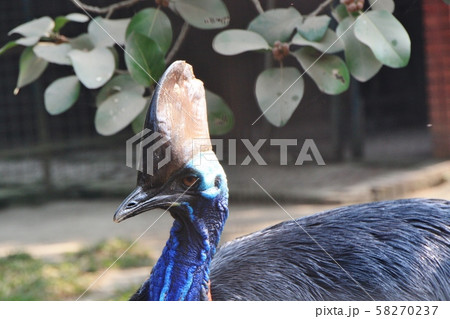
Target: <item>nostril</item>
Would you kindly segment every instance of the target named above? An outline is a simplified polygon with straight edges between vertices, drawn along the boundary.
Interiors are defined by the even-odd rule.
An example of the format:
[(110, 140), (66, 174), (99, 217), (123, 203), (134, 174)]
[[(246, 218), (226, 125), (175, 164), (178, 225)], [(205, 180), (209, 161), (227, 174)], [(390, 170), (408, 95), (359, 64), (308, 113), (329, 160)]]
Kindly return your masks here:
[(129, 202), (126, 207), (128, 208), (132, 208), (136, 206), (138, 204), (136, 202), (132, 201), (133, 202)]

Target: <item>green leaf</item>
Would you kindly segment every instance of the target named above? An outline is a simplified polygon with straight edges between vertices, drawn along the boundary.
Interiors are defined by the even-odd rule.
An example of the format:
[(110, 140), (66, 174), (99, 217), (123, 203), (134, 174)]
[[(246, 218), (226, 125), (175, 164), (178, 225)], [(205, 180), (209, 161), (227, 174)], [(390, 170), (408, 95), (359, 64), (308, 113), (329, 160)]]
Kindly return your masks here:
[(342, 21), (344, 19), (349, 16), (349, 14), (344, 4), (340, 4), (333, 8), (331, 13), (335, 20), (338, 22)]
[(411, 50), (411, 42), (408, 33), (397, 19), (393, 15), (386, 11), (371, 11), (360, 16), (357, 20), (354, 27), (354, 32), (358, 40), (370, 47), (377, 59), (384, 64), (393, 68), (398, 68), (406, 66), (409, 62)]
[(101, 17), (97, 17), (89, 23), (88, 28), (88, 33), (92, 39), (93, 42), (96, 47), (105, 47), (112, 46), (117, 43), (121, 45), (125, 43), (125, 33), (128, 25), (131, 19), (114, 19), (116, 20), (105, 19)]
[(144, 86), (149, 87), (154, 82), (158, 80), (163, 73), (165, 68), (164, 56), (156, 42), (146, 36), (139, 34), (132, 34), (127, 38), (126, 49), (128, 54), (125, 54), (125, 61), (132, 78), (138, 83)]
[(83, 14), (77, 13), (72, 13), (65, 16), (59, 16), (55, 18), (55, 25), (53, 29), (54, 32), (59, 32), (69, 21), (81, 23), (85, 23), (85, 22), (89, 21), (89, 17)]
[(113, 53), (106, 48), (96, 48), (88, 52), (77, 50), (73, 50), (68, 53), (72, 63), (75, 73), (83, 84), (85, 86), (90, 89), (95, 89), (104, 85), (111, 77), (115, 69), (115, 63)]
[(234, 55), (242, 53), (242, 52), (258, 50), (269, 50), (270, 48), (266, 40), (261, 36), (257, 33), (251, 31), (235, 29), (232, 29), (221, 32), (217, 34), (212, 43), (213, 49), (217, 52), (224, 55)]
[(294, 8), (291, 7), (286, 9), (273, 9), (264, 12), (251, 21), (247, 29), (258, 33), (264, 37), (270, 45), (273, 45), (275, 41), (285, 42), (289, 40), (297, 25), (299, 25), (302, 20), (301, 14)]
[(292, 38), (292, 43), (296, 45), (307, 46), (311, 46), (322, 52), (331, 53), (335, 53), (343, 50), (344, 48), (342, 41), (338, 38), (335, 32), (329, 29), (328, 28), (322, 40), (318, 42), (310, 41), (304, 38), (298, 33)]
[(79, 96), (80, 90), (80, 83), (75, 75), (61, 78), (53, 82), (49, 85), (45, 91), (44, 96), (45, 107), (49, 114), (54, 115), (60, 114), (64, 112), (74, 105), (77, 100)]
[(147, 103), (145, 108), (143, 110), (133, 121), (131, 126), (134, 133), (136, 134), (140, 132), (144, 129), (144, 125), (148, 109), (149, 105), (149, 103)]
[(33, 51), (33, 47), (27, 47), (22, 53), (20, 57), (19, 64), (19, 74), (14, 94), (18, 94), (19, 89), (31, 83), (37, 79), (45, 70), (48, 64), (48, 62), (36, 56)]
[(195, 27), (201, 29), (213, 29), (224, 28), (229, 24), (230, 16), (227, 8), (222, 0), (178, 0), (174, 1), (175, 9), (186, 22)]
[(302, 99), (304, 92), (304, 81), (298, 69), (293, 67), (288, 67), (284, 68), (272, 68), (264, 70), (257, 78), (255, 90), (256, 97), (260, 108), (269, 122), (278, 127), (284, 126), (290, 118)]
[(115, 47), (109, 47), (106, 49), (110, 50), (114, 57), (114, 62), (115, 68), (118, 68), (119, 64), (119, 54)]
[(54, 21), (49, 17), (45, 16), (38, 19), (35, 19), (24, 24), (20, 25), (9, 32), (8, 35), (15, 33), (21, 34), (25, 37), (36, 37), (49, 36), (51, 31), (54, 27)]
[(445, 3), (450, 5), (450, 0), (443, 0)]
[(390, 12), (388, 13), (393, 13), (395, 8), (395, 4), (393, 0), (369, 0), (369, 4), (371, 5), (371, 9), (374, 10), (384, 10)]
[(69, 40), (69, 42), (73, 49), (75, 49), (83, 51), (89, 51), (95, 48), (93, 41), (89, 34), (85, 33), (82, 34), (81, 34), (75, 38)]
[(89, 21), (89, 17), (87, 15), (78, 13), (71, 13), (65, 16), (68, 20), (73, 22), (84, 23), (88, 21)]
[(42, 42), (34, 46), (33, 49), (34, 53), (39, 57), (49, 62), (62, 65), (71, 65), (71, 62), (68, 56), (68, 54), (72, 49), (71, 45), (66, 43), (59, 44), (55, 44), (47, 42)]
[(234, 124), (234, 117), (233, 113), (224, 100), (219, 96), (211, 91), (205, 90), (207, 105), (208, 119), (209, 127), (209, 131), (211, 135), (222, 135), (227, 133), (233, 128)]
[(130, 124), (143, 110), (148, 102), (149, 101), (133, 91), (122, 91), (107, 98), (98, 108), (95, 117), (95, 126), (98, 133), (106, 136), (115, 134)]
[(334, 95), (342, 93), (348, 89), (350, 82), (349, 72), (343, 60), (337, 56), (325, 54), (323, 56), (322, 53), (311, 47), (304, 47), (294, 52), (294, 55), (300, 63), (302, 67), (314, 81), (320, 90), (321, 91), (327, 94)]
[(383, 65), (376, 58), (369, 47), (359, 41), (354, 34), (352, 23), (356, 20), (352, 17), (348, 17), (341, 21), (336, 29), (337, 35), (341, 38), (345, 45), (344, 49), (346, 62), (350, 72), (353, 76), (353, 77), (359, 81), (364, 82), (373, 77), (380, 69)]
[(97, 107), (101, 105), (107, 98), (113, 95), (123, 91), (133, 92), (137, 94), (142, 96), (145, 91), (144, 87), (138, 84), (132, 79), (130, 75), (125, 74), (123, 75), (118, 75), (114, 77), (107, 83), (102, 87), (98, 94), (96, 98), (96, 103)]
[(16, 42), (17, 41), (9, 41), (9, 42), (4, 45), (4, 46), (0, 48), (0, 55), (7, 51), (8, 50), (18, 45)]
[(126, 30), (126, 37), (133, 33), (138, 33), (146, 36), (154, 40), (159, 46), (161, 51), (165, 54), (171, 46), (172, 40), (172, 30), (171, 23), (169, 19), (166, 15), (161, 9), (148, 8), (140, 11), (132, 18)]
[(55, 25), (53, 29), (54, 32), (58, 32), (70, 21), (64, 16), (59, 16), (55, 18)]
[(325, 15), (318, 16), (308, 17), (304, 20), (302, 24), (298, 26), (297, 30), (300, 35), (307, 40), (317, 42), (323, 39), (330, 23), (331, 19), (329, 16)]
[(15, 41), (17, 44), (25, 46), (32, 46), (36, 44), (39, 41), (40, 37), (38, 36), (34, 36), (32, 37), (24, 37), (19, 39)]

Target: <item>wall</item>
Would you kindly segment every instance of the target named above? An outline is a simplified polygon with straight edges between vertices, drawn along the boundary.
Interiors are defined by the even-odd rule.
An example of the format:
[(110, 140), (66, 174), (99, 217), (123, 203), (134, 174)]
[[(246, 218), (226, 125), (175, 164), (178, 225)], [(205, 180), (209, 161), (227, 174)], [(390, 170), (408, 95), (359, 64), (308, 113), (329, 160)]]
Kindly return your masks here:
[(428, 0), (423, 2), (423, 10), (426, 62), (427, 89), (430, 123), (432, 125), (433, 145), (434, 155), (439, 158), (450, 157), (450, 7), (441, 0)]

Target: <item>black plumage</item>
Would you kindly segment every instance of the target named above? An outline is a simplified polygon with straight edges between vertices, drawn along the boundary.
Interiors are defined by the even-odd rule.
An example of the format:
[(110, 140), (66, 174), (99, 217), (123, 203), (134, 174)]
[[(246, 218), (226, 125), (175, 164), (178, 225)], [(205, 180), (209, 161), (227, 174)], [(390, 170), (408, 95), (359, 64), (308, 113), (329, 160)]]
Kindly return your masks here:
[(450, 202), (442, 200), (408, 199), (349, 206), (282, 223), (224, 244), (217, 252), (211, 263), (211, 286), (213, 300), (373, 300), (450, 300)]

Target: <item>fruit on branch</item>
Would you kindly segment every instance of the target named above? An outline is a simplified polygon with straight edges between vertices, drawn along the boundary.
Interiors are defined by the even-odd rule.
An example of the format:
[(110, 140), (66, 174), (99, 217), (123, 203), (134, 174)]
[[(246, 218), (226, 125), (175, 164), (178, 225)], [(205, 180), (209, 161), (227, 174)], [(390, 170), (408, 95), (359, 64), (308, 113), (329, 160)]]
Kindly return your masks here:
[(348, 12), (351, 13), (359, 11), (363, 9), (364, 5), (364, 0), (340, 0), (340, 2), (346, 6)]
[(283, 43), (279, 41), (276, 41), (272, 50), (273, 58), (278, 61), (282, 61), (285, 57), (289, 55), (289, 46), (287, 43)]

